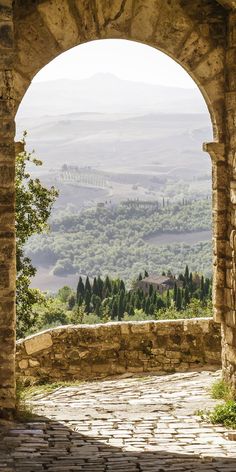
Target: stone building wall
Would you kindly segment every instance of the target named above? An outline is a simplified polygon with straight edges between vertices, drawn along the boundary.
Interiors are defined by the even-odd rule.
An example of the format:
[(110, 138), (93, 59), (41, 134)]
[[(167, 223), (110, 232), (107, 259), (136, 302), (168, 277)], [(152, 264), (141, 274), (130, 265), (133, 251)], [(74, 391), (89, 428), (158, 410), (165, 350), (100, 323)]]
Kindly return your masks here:
[(14, 87), (13, 82), (14, 38), (12, 2), (8, 0), (1, 0), (0, 3), (0, 347), (0, 407), (9, 410), (13, 409), (15, 405), (15, 389), (14, 366), (15, 340), (15, 308), (14, 304), (15, 298), (15, 224), (14, 193), (15, 153), (14, 136), (15, 132), (14, 115)]
[(236, 11), (229, 13), (227, 35), (227, 40), (225, 86), (225, 106), (226, 128), (225, 153), (225, 158), (228, 168), (228, 182), (227, 187), (228, 191), (225, 206), (226, 210), (222, 224), (222, 233), (224, 230), (224, 236), (222, 239), (225, 245), (225, 251), (224, 266), (222, 266), (222, 286), (224, 286), (224, 312), (221, 318), (222, 324), (223, 342), (222, 347), (223, 371), (225, 379), (231, 383), (236, 391)]
[(152, 372), (165, 373), (191, 370), (206, 366), (221, 366), (221, 345), (220, 326), (211, 319), (202, 319), (186, 320), (112, 323), (97, 325), (64, 326), (45, 331), (17, 342), (16, 365), (17, 376), (32, 381), (51, 381), (81, 379), (91, 379), (122, 374), (129, 372), (137, 373)]

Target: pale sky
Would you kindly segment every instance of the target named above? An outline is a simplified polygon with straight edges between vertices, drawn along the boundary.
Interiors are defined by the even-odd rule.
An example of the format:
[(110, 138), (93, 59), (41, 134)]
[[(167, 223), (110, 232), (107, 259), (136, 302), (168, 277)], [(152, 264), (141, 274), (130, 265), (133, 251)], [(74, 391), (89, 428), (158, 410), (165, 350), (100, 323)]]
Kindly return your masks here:
[(189, 88), (194, 88), (197, 86), (186, 71), (170, 57), (151, 47), (132, 41), (111, 39), (113, 40), (104, 40), (92, 41), (74, 48), (62, 54), (42, 69), (34, 78), (35, 82), (52, 80), (65, 78), (76, 79), (84, 79), (98, 73), (111, 73), (122, 79), (171, 86)]

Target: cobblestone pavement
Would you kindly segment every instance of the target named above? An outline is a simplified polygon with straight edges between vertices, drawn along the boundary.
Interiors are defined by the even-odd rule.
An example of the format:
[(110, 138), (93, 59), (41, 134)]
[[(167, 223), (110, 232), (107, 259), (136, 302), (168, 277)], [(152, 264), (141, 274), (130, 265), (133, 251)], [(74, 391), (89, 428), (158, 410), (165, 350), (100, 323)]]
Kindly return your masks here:
[(236, 442), (226, 439), (224, 428), (203, 423), (194, 413), (198, 408), (210, 408), (216, 403), (209, 396), (209, 386), (220, 376), (219, 372), (201, 372), (161, 376), (135, 377), (84, 383), (78, 386), (62, 387), (50, 394), (41, 394), (34, 398), (33, 405), (37, 416), (27, 424), (17, 424), (2, 430), (0, 441), (0, 472), (39, 472), (43, 471), (58, 472), (80, 471), (85, 472), (168, 472), (198, 471), (203, 472), (236, 472)]

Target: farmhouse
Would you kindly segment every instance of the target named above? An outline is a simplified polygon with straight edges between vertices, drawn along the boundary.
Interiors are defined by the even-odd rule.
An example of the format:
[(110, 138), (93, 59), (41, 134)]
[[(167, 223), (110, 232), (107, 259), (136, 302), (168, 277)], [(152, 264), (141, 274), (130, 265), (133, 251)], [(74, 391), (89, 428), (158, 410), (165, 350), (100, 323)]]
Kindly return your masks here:
[(180, 287), (181, 282), (180, 282), (173, 276), (171, 276), (150, 275), (150, 276), (138, 281), (137, 283), (137, 287), (143, 290), (144, 294), (148, 294), (151, 285), (155, 291), (160, 293), (161, 294), (165, 291), (169, 289), (173, 289), (175, 284)]

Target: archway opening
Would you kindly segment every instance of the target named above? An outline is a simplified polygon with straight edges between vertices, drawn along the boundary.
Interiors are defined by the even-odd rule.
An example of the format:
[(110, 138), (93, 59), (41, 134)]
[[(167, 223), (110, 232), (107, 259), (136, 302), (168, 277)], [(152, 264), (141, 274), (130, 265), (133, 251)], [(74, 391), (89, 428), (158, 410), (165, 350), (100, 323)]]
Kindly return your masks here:
[[(151, 279), (136, 286), (145, 294), (141, 301), (129, 294), (120, 314), (118, 307), (120, 300), (113, 297), (105, 312), (109, 319), (129, 319), (129, 309), (141, 319), (158, 319), (158, 311), (180, 303), (179, 310), (185, 309), (192, 294), (193, 301), (210, 298), (211, 258), (211, 173), (210, 162), (201, 152), (202, 141), (212, 140), (211, 121), (205, 103), (199, 90), (184, 70), (167, 56), (148, 46), (124, 40), (99, 40), (79, 46), (61, 55), (40, 72), (22, 101), (17, 117), (19, 137), (23, 129), (29, 130), (28, 146), (35, 148), (44, 161), (43, 172), (37, 174), (45, 183), (59, 187), (60, 195), (51, 218), (52, 232), (48, 235), (36, 236), (27, 243), (26, 253), (39, 269), (34, 285), (42, 290), (58, 291), (65, 284), (73, 290), (60, 292), (59, 298), (68, 295), (78, 301), (75, 291), (79, 277), (92, 279), (109, 277), (113, 280), (118, 278), (127, 283), (127, 294), (132, 290), (135, 281), (146, 272)], [(106, 295), (92, 293), (88, 304), (90, 313), (97, 315), (84, 320), (98, 321), (103, 319), (103, 305)], [(194, 290), (186, 286), (186, 265), (194, 277)], [(60, 311), (58, 317), (51, 316), (52, 325), (60, 324), (65, 317)], [(181, 298), (181, 304), (174, 292), (175, 288)], [(197, 316), (200, 306), (193, 307)], [(99, 300), (91, 301), (93, 295), (98, 296)], [(153, 287), (157, 297), (152, 295)]]

